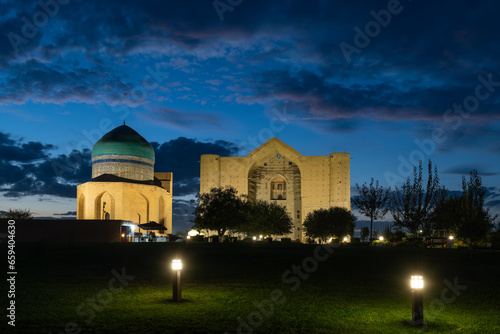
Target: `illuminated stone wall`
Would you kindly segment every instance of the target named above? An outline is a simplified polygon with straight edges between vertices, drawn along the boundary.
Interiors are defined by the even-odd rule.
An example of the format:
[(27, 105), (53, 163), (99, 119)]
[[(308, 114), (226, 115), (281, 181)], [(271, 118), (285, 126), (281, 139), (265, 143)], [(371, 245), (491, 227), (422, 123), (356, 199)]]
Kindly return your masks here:
[(166, 189), (153, 185), (147, 185), (125, 182), (88, 182), (77, 186), (77, 219), (105, 219), (108, 214), (109, 219), (130, 221), (136, 223), (145, 223), (151, 221), (155, 221), (167, 227), (167, 234), (173, 233), (172, 228), (172, 193)]
[[(202, 155), (200, 173), (200, 193), (209, 192), (212, 187), (231, 186), (237, 189), (239, 194), (248, 195), (250, 199), (263, 199), (285, 205), (294, 222), (294, 230), (288, 237), (305, 241), (304, 231), (302, 227), (303, 222), (308, 213), (320, 208), (326, 208), (334, 206), (344, 207), (350, 210), (350, 155), (346, 153), (333, 153), (328, 156), (303, 156), (294, 149), (276, 138), (272, 138), (245, 157), (221, 157), (217, 155)], [(284, 178), (286, 185), (286, 197), (278, 200), (272, 200), (272, 181), (278, 177)]]

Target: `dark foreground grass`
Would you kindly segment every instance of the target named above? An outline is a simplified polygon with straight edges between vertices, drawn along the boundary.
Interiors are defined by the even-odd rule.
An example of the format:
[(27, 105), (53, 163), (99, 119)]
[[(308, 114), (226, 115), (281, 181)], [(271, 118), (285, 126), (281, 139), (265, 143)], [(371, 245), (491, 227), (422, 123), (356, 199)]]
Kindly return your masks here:
[[(275, 244), (153, 244), (21, 244), (17, 245), (16, 320), (16, 333), (168, 333), (418, 333), (422, 331), (433, 333), (500, 333), (500, 252), (475, 251), (471, 260), (467, 251), (441, 249), (340, 247), (331, 254), (315, 245)], [(411, 293), (409, 287), (409, 275), (419, 271), (425, 278), (424, 329), (415, 329), (409, 325), (411, 314)], [(183, 302), (173, 303), (169, 266), (171, 259), (178, 256), (183, 258)], [(113, 270), (122, 273), (122, 267), (128, 277), (125, 287), (114, 279)], [(11, 333), (5, 316), (1, 327)], [(452, 289), (456, 281), (460, 288)], [(5, 293), (2, 305), (7, 305)], [(313, 260), (315, 254), (321, 261)]]

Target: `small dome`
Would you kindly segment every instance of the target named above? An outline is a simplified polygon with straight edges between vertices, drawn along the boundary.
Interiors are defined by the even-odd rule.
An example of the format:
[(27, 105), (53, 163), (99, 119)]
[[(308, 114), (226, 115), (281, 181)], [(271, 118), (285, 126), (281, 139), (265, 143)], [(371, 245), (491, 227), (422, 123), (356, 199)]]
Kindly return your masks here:
[(149, 159), (155, 161), (155, 154), (154, 150), (147, 140), (146, 140), (138, 133), (127, 125), (122, 125), (104, 135), (94, 146), (92, 152), (92, 158), (99, 155), (127, 155), (140, 157)]
[(105, 134), (94, 146), (91, 154), (92, 160), (92, 179), (97, 181), (101, 175), (113, 175), (120, 178), (136, 181), (152, 181), (154, 177), (155, 152), (151, 145), (139, 134), (134, 130), (126, 125), (122, 125)]

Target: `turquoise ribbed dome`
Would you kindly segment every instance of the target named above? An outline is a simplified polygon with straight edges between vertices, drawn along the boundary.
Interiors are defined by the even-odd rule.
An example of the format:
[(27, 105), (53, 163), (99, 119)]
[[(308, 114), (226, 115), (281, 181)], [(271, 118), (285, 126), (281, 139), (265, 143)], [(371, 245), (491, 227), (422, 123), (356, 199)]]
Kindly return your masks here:
[(92, 158), (102, 155), (127, 155), (150, 159), (155, 161), (155, 154), (154, 150), (147, 140), (146, 140), (133, 129), (126, 125), (122, 125), (105, 134), (94, 146), (92, 152)]

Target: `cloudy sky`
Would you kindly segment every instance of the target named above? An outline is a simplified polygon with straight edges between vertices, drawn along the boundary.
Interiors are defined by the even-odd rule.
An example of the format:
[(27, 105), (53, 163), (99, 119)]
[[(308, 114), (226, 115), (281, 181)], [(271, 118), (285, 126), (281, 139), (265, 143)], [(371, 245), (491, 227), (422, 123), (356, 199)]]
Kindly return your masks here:
[(208, 0), (159, 1), (147, 0), (70, 0), (26, 1), (0, 0), (0, 210), (11, 208), (29, 208), (39, 216), (65, 217), (76, 209), (76, 185), (91, 180), (90, 152), (94, 143), (105, 133), (125, 122), (151, 142), (157, 153), (156, 170), (174, 172), (175, 218), (176, 228), (188, 227), (189, 199), (198, 190), (199, 154), (244, 155), (271, 137), (278, 137), (304, 155), (327, 155), (333, 152), (349, 152), (351, 156), (351, 185), (368, 182), (372, 176), (386, 186), (400, 186), (415, 162), (430, 159), (438, 166), (442, 183), (451, 190), (460, 190), (462, 176), (474, 168), (478, 170), (488, 191), (487, 202), (496, 212), (500, 211), (500, 41), (498, 18), (500, 5), (497, 1), (431, 0), (274, 1)]

